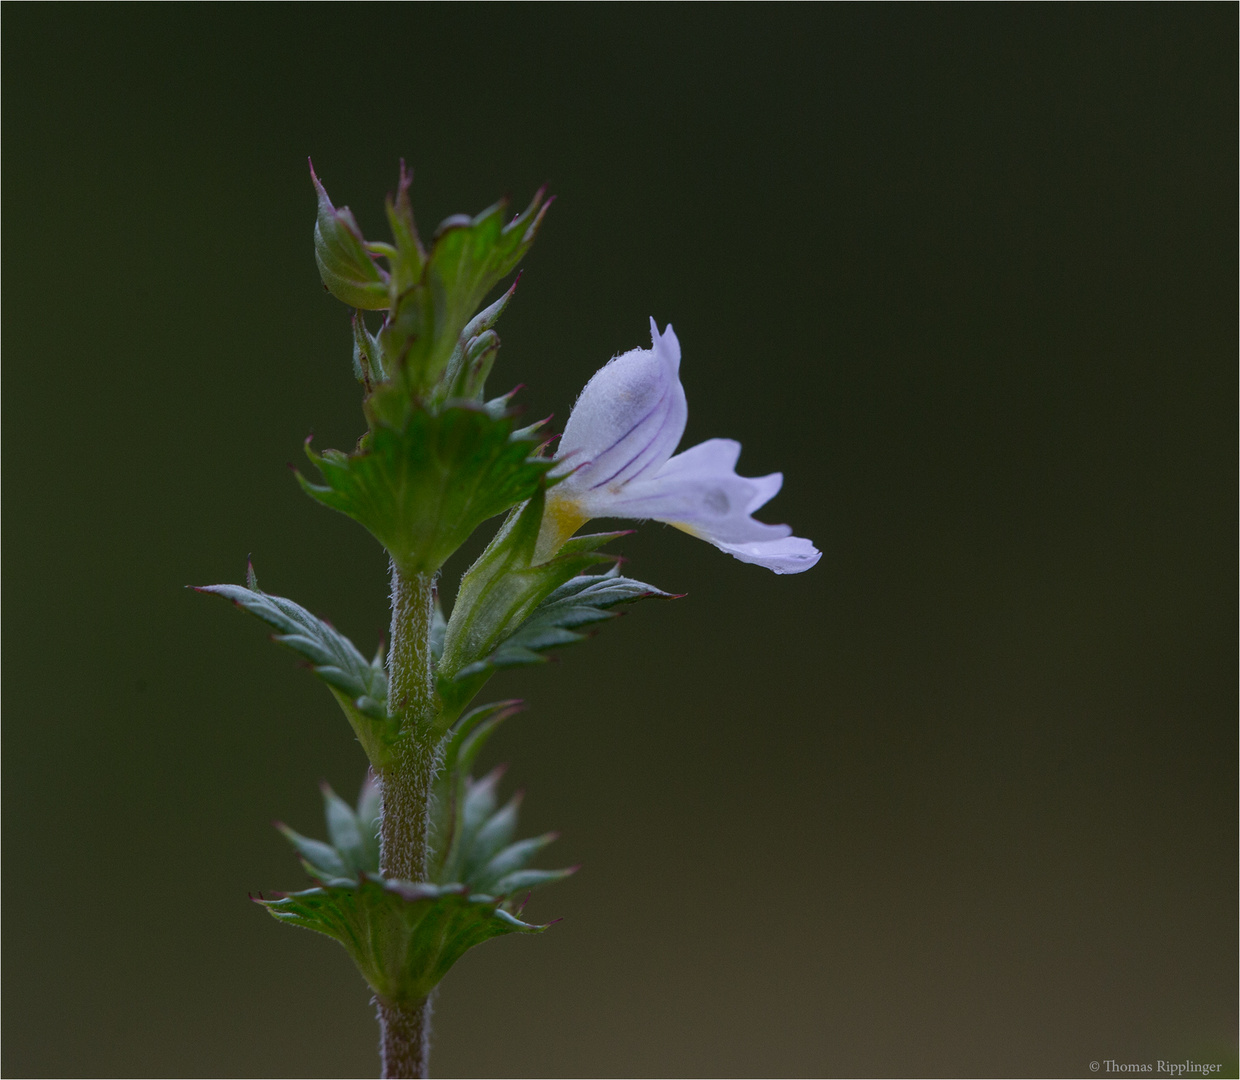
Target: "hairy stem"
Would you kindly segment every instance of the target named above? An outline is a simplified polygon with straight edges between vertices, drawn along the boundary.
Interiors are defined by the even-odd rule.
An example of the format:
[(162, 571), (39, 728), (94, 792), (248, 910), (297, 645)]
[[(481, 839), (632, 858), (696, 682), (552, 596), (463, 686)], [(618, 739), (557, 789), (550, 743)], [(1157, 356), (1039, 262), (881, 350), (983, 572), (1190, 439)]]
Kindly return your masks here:
[[(433, 574), (404, 575), (393, 562), (391, 569), (391, 642), (388, 656), (389, 696), (393, 711), (401, 716), (400, 741), (391, 763), (382, 770), (382, 798), (380, 844), (380, 868), (385, 877), (417, 882), (427, 880), (430, 809), (439, 748), (430, 733), (436, 710), (430, 644), (433, 609)], [(423, 1077), (428, 1075), (431, 1003), (429, 998), (418, 1005), (398, 1005), (378, 999), (384, 1077)]]
[(433, 994), (419, 1005), (397, 1006), (376, 998), (376, 1004), (381, 1033), (382, 1076), (386, 1078), (420, 1078), (429, 1076), (430, 1033)]

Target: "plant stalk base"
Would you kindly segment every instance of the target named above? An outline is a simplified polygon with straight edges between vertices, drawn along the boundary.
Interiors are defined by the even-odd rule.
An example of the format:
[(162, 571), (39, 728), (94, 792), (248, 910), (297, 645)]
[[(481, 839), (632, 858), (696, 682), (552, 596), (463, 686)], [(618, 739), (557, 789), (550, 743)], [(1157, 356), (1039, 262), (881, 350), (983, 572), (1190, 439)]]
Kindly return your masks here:
[(434, 993), (419, 1005), (399, 1006), (375, 998), (381, 1034), (380, 1048), (382, 1061), (382, 1078), (424, 1078), (429, 1076), (430, 1033)]

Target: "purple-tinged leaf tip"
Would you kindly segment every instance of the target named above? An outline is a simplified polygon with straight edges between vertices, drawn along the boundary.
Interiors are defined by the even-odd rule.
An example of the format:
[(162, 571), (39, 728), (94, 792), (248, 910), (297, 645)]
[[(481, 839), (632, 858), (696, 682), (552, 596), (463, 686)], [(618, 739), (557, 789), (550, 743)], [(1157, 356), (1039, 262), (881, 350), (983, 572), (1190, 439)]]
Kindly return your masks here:
[(497, 765), (479, 780), (474, 784), (493, 783), (497, 783), (505, 775), (509, 768), (509, 763), (504, 762)]

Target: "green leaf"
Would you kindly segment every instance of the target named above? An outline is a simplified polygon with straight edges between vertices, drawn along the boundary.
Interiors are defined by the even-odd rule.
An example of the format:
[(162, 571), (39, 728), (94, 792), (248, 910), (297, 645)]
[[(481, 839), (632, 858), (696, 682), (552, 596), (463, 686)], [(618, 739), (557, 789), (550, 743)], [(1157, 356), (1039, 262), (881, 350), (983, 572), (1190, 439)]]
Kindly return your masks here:
[[(474, 891), (495, 895), (507, 895), (519, 888), (531, 889), (561, 879), (575, 872), (575, 867), (562, 870), (531, 872), (511, 886), (507, 879), (519, 871), (524, 871), (535, 854), (554, 840), (558, 834), (553, 833), (513, 843), (521, 799), (520, 793), (497, 810), (497, 788), (505, 770), (500, 766), (477, 781), (460, 772), (462, 758), (458, 755), (455, 765), (458, 782), (449, 786), (451, 804), (437, 803), (437, 814), (453, 827), (439, 829), (437, 834), (447, 838), (447, 848), (436, 863), (438, 881), (462, 883)], [(501, 717), (516, 710), (505, 710), (486, 719)], [(474, 734), (484, 730), (480, 723), (474, 729)]]
[(479, 357), (477, 341), (491, 330), (513, 297), (520, 279), (520, 274), (510, 288), (496, 301), (478, 314), (465, 326), (450, 357), (440, 386), (453, 397), (464, 399), (480, 399), (498, 346), (498, 336), (494, 338), (496, 348)]
[(519, 792), (502, 808), (485, 819), (475, 830), (462, 869), (461, 880), (473, 884), (476, 874), (501, 850), (512, 842), (516, 829), (521, 797)]
[(499, 899), (471, 893), (463, 886), (389, 881), (367, 875), (357, 882), (334, 884), (260, 902), (276, 920), (328, 935), (343, 944), (376, 994), (392, 1004), (409, 1005), (422, 1002), (452, 966), (470, 948), (490, 938), (515, 933), (540, 933), (546, 926), (525, 923), (501, 908)]
[(523, 212), (507, 222), (508, 200), (501, 200), (472, 219), (461, 216), (446, 219), (436, 231), (428, 261), (427, 278), (430, 290), (440, 298), (437, 322), (443, 331), (426, 365), (433, 382), (445, 366), (463, 330), (492, 288), (516, 267), (533, 242), (550, 203), (544, 203), (545, 188), (541, 188)]
[(277, 829), (290, 841), (302, 858), (303, 866), (312, 877), (325, 882), (339, 880), (347, 880), (353, 872), (347, 861), (332, 845), (304, 836), (282, 823), (277, 823)]
[(356, 809), (351, 807), (325, 783), (321, 785), (330, 843), (308, 838), (280, 822), (275, 825), (297, 850), (308, 873), (319, 881), (354, 880), (362, 873), (379, 874), (380, 785), (372, 771), (362, 785)]
[(521, 869), (505, 875), (493, 884), (488, 891), (497, 896), (505, 896), (518, 895), (567, 878), (576, 872), (577, 866), (553, 871), (532, 869)]
[(430, 873), (431, 879), (440, 882), (456, 880), (453, 861), (459, 848), (462, 829), (462, 811), (470, 775), (475, 759), (489, 737), (504, 720), (521, 710), (522, 702), (511, 700), (479, 707), (461, 717), (445, 741), (443, 765), (436, 776), (434, 798), (435, 811), (431, 823), (432, 855)]
[[(518, 869), (524, 872), (525, 862), (551, 838), (551, 834), (532, 843), (523, 841), (511, 845), (520, 803), (519, 795), (497, 810), (496, 791), (504, 769), (496, 769), (478, 781), (468, 775), (479, 752), (498, 725), (521, 709), (521, 702), (509, 701), (484, 706), (470, 712), (458, 721), (446, 743), (443, 768), (437, 780), (433, 826), (435, 856), (432, 862), (433, 879), (441, 883), (460, 882), (475, 890), (501, 896), (560, 880), (576, 870), (528, 871), (527, 876), (508, 881)], [(492, 865), (501, 856), (509, 860), (506, 872), (503, 863)]]
[(371, 310), (384, 309), (389, 306), (388, 275), (378, 267), (366, 249), (366, 243), (353, 216), (347, 207), (335, 208), (311, 166), (311, 176), (319, 199), (314, 233), (315, 255), (323, 283), (334, 296), (353, 307)]
[(494, 417), (478, 405), (461, 402), (436, 413), (414, 406), (400, 429), (380, 422), (370, 434), (368, 447), (346, 454), (332, 449), (318, 455), (307, 446), (306, 452), (322, 474), (324, 484), (314, 484), (297, 474), (303, 489), (316, 500), (355, 519), (376, 537), (405, 574), (434, 572), (484, 520), (503, 512), (535, 494), (553, 462), (532, 457), (538, 445), (532, 438), (515, 436), (511, 417)]
[(378, 766), (384, 762), (387, 750), (396, 734), (397, 721), (386, 714), (387, 681), (381, 653), (368, 662), (349, 639), (293, 601), (261, 592), (251, 565), (247, 572), (248, 586), (224, 585), (197, 587), (196, 591), (221, 596), (276, 629), (273, 640), (290, 648), (309, 661), (312, 671), (328, 685), (371, 761)]
[(454, 394), (464, 399), (480, 397), (482, 389), (494, 363), (500, 346), (500, 338), (494, 330), (488, 330), (469, 339), (462, 356), (462, 367), (458, 381), (453, 390)]
[(373, 423), (376, 416), (398, 424), (412, 400), (427, 397), (441, 371), (432, 366), (438, 340), (452, 337), (451, 328), (445, 328), (433, 292), (421, 282), (399, 294), (376, 338), (390, 383), (376, 387), (373, 395), (367, 402), (367, 416)]
[(673, 595), (636, 580), (620, 576), (618, 568), (614, 567), (602, 575), (577, 575), (549, 594), (515, 633), (498, 646), (483, 662), (493, 668), (546, 662), (545, 650), (583, 640), (588, 636), (578, 632), (578, 628), (616, 617), (620, 613), (614, 608), (646, 598), (673, 598)]
[(356, 810), (343, 800), (325, 782), (321, 787), (324, 800), (328, 831), (331, 844), (354, 875), (360, 872), (378, 873), (379, 867), (378, 812), (379, 808), (377, 798), (373, 805), (373, 814), (368, 814), (368, 789), (372, 787), (378, 797), (378, 784), (368, 779)]
[(496, 809), (498, 784), (506, 770), (504, 765), (496, 768), (478, 780), (468, 777), (465, 782), (466, 786), (462, 814), (462, 831), (472, 845), (479, 831)]
[(464, 775), (468, 776), (480, 751), (500, 724), (523, 709), (523, 703), (517, 700), (509, 700), (476, 708), (461, 718), (454, 728), (445, 755), (445, 764), (447, 768), (459, 771)]
[(365, 869), (373, 869), (377, 872), (379, 864), (379, 836), (382, 792), (380, 784), (375, 774), (371, 772), (363, 783), (358, 800), (356, 813), (359, 821), (365, 828), (365, 835), (368, 839), (367, 857), (369, 864)]
[(510, 874), (525, 868), (526, 864), (541, 850), (558, 838), (558, 833), (553, 832), (524, 840), (506, 846), (492, 856), (488, 862), (470, 875), (470, 882), (473, 887), (489, 893), (495, 888), (496, 884)]

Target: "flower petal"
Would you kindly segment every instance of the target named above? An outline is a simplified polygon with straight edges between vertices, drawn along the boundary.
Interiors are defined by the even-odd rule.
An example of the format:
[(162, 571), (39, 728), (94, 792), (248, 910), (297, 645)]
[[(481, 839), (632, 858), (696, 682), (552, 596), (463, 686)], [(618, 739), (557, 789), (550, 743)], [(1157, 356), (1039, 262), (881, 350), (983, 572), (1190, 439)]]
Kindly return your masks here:
[(687, 404), (679, 378), (680, 346), (670, 324), (662, 335), (651, 318), (652, 349), (635, 349), (611, 359), (586, 385), (570, 414), (552, 475), (562, 478), (549, 492), (537, 546), (540, 560), (550, 557), (578, 527), (593, 517), (617, 517), (660, 520), (705, 540), (741, 561), (762, 565), (779, 574), (804, 572), (822, 557), (809, 540), (791, 535), (791, 527), (757, 522), (751, 515), (777, 494), (783, 484), (780, 472), (757, 478), (740, 477), (735, 470), (742, 446), (733, 439), (710, 439), (672, 457), (687, 422)]
[(608, 486), (613, 489), (654, 472), (667, 462), (682, 437), (688, 413), (685, 395), (678, 376), (681, 349), (670, 324), (661, 336), (652, 318), (652, 349), (635, 349), (614, 358), (590, 379), (573, 408), (556, 456), (568, 467), (576, 470), (560, 484), (563, 495), (583, 493)]
[(737, 544), (714, 543), (716, 547), (743, 562), (764, 566), (777, 574), (801, 573), (815, 565), (822, 555), (808, 539), (792, 536), (784, 539)]
[(783, 478), (783, 473), (774, 473), (764, 477), (752, 478), (750, 482), (755, 486), (757, 492), (747, 508), (747, 512), (751, 514), (768, 502), (778, 493), (782, 486)]
[(778, 474), (756, 479), (742, 478), (733, 471), (741, 449), (736, 440), (712, 439), (700, 444), (669, 460), (653, 477), (628, 484), (619, 493), (605, 492), (591, 493), (580, 501), (593, 516), (613, 516), (654, 519), (666, 522), (711, 542), (743, 543), (779, 539), (792, 533), (787, 525), (767, 525), (750, 517), (750, 507), (763, 504), (778, 490), (783, 478)]

